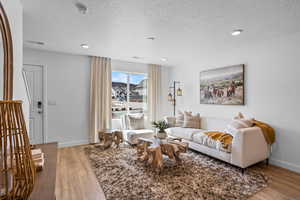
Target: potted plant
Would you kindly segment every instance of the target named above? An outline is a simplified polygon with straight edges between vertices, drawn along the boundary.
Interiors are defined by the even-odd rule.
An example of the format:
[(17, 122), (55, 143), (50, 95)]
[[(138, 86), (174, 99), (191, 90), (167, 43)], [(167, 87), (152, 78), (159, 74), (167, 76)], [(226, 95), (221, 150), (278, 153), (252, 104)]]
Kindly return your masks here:
[(165, 131), (166, 128), (168, 128), (168, 125), (166, 121), (162, 120), (158, 121), (153, 121), (152, 124), (153, 127), (158, 129), (157, 137), (161, 139), (165, 139), (167, 136), (166, 132)]

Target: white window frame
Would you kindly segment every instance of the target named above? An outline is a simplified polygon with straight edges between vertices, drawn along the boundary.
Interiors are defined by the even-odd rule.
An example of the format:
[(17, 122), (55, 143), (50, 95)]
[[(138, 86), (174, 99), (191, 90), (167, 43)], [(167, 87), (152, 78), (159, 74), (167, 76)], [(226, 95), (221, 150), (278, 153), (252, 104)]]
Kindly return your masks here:
[[(112, 73), (115, 72), (123, 73), (127, 75), (127, 97), (126, 102), (127, 100), (126, 110), (126, 114), (129, 114), (130, 113), (129, 106), (128, 106), (130, 102), (130, 75), (135, 75), (133, 74), (140, 75), (144, 75), (146, 79), (144, 80), (148, 80), (148, 75), (147, 73), (137, 72), (124, 71), (118, 70), (112, 70)], [(147, 94), (147, 101), (145, 102), (147, 106), (146, 105), (146, 109), (143, 110), (143, 112), (146, 116), (148, 112), (148, 111), (147, 107), (148, 107), (148, 92)], [(148, 84), (147, 86), (147, 91), (148, 89)]]

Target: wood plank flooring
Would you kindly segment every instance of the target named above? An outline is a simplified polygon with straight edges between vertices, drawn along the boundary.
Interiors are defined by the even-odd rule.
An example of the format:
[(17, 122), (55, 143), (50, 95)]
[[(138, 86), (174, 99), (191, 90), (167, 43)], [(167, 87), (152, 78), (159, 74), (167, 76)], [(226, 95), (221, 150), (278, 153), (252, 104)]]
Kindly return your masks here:
[[(78, 146), (59, 149), (58, 154), (57, 179), (56, 180), (56, 200), (104, 200), (105, 198), (104, 194), (92, 170), (88, 160), (83, 151), (83, 146)], [(271, 179), (269, 186), (252, 197), (248, 200), (300, 200), (300, 174), (274, 166), (270, 165), (263, 168), (264, 171)]]
[(56, 181), (56, 200), (105, 200), (104, 194), (92, 170), (88, 160), (81, 146), (76, 147), (64, 148), (59, 149), (58, 156), (57, 176)]

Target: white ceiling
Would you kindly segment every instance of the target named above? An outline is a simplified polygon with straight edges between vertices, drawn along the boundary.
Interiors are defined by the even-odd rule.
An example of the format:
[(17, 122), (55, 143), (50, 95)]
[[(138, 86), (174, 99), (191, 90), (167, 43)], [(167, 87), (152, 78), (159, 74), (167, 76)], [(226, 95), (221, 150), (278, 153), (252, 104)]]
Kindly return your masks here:
[[(89, 12), (85, 15), (80, 14), (74, 6), (75, 0), (22, 0), (24, 11), (24, 46), (62, 52), (87, 55), (105, 56), (117, 59), (142, 62), (175, 65), (188, 58), (199, 55), (203, 52), (224, 48), (238, 47), (270, 38), (300, 31), (300, 0), (83, 0), (79, 1), (88, 6)], [(245, 30), (242, 35), (235, 37), (231, 36), (230, 31), (240, 28)], [(32, 44), (25, 44), (29, 40), (46, 42), (42, 48)], [(83, 43), (89, 44), (90, 48), (86, 50), (79, 46)], [(144, 39), (150, 36), (157, 37), (154, 41)], [(142, 59), (136, 60), (132, 58), (134, 56), (142, 57)], [(160, 61), (163, 57), (168, 59), (167, 62)]]

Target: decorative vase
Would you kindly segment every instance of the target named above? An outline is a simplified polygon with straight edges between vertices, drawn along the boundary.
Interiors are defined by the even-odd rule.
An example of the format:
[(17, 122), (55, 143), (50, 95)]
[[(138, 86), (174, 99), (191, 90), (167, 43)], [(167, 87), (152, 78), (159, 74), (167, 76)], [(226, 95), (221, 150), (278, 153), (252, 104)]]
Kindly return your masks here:
[(157, 133), (157, 137), (160, 139), (164, 139), (168, 136), (167, 135), (165, 131), (158, 131)]

